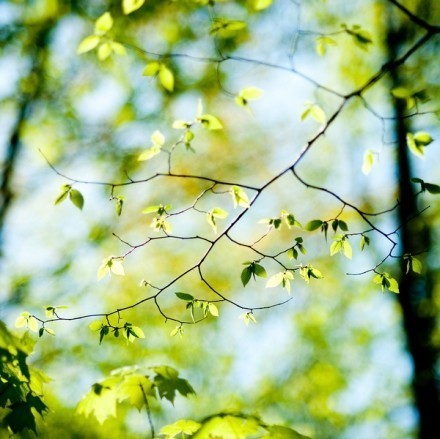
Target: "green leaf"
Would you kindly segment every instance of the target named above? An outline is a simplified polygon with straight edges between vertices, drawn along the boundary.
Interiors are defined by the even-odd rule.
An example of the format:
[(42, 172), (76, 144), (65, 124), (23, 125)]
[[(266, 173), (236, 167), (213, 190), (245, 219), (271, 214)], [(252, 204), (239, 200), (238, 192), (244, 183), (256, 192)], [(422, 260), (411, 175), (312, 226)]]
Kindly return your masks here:
[(439, 194), (440, 192), (440, 186), (435, 184), (427, 183), (425, 183), (424, 186), (427, 191), (432, 194)]
[(253, 0), (252, 5), (254, 10), (257, 11), (261, 11), (266, 9), (272, 5), (273, 0)]
[(363, 160), (362, 171), (366, 176), (370, 173), (374, 163), (374, 154), (372, 150), (368, 149), (364, 154)]
[(265, 278), (268, 276), (264, 267), (256, 263), (254, 263), (253, 266), (253, 273), (257, 276), (264, 278)]
[(244, 319), (243, 320), (246, 325), (247, 326), (250, 322), (257, 323), (256, 319), (253, 314), (253, 313), (249, 311), (244, 313), (239, 316), (240, 319)]
[(151, 368), (156, 374), (154, 378), (154, 383), (158, 390), (160, 398), (165, 398), (173, 404), (177, 392), (181, 394), (182, 396), (187, 397), (188, 395), (195, 394), (194, 390), (187, 380), (179, 378), (177, 370), (174, 369), (168, 366), (160, 366)]
[(145, 0), (123, 0), (122, 3), (122, 9), (124, 14), (127, 15), (137, 10), (142, 7), (145, 2)]
[(183, 437), (183, 435), (188, 435), (188, 436), (192, 435), (200, 429), (201, 425), (195, 421), (182, 419), (174, 423), (168, 425), (161, 428), (160, 434), (165, 436), (166, 439), (171, 439), (177, 436)]
[(428, 133), (424, 132), (418, 132), (414, 134), (408, 132), (406, 137), (407, 145), (411, 152), (417, 156), (422, 157), (424, 153), (424, 148), (434, 141)]
[(155, 61), (148, 63), (145, 67), (142, 74), (144, 75), (142, 76), (154, 76), (158, 74), (161, 68), (161, 64), (159, 62)]
[(348, 240), (349, 239), (344, 239), (343, 242), (342, 246), (344, 257), (345, 255), (348, 259), (352, 259), (352, 248)]
[(167, 91), (172, 92), (174, 89), (174, 76), (172, 71), (167, 67), (163, 65), (161, 65), (158, 75), (158, 79), (161, 84)]
[(327, 36), (321, 36), (316, 38), (316, 51), (319, 56), (323, 56), (325, 55), (327, 50), (327, 46), (334, 46), (337, 44), (335, 40)]
[(249, 265), (248, 267), (244, 268), (241, 274), (241, 279), (244, 287), (245, 286), (246, 286), (250, 280), (253, 272)]
[(180, 299), (186, 301), (193, 301), (195, 299), (194, 296), (191, 295), (186, 293), (180, 292), (176, 292), (175, 295)]
[(257, 418), (238, 415), (223, 414), (220, 416), (211, 417), (203, 423), (202, 427), (200, 428), (194, 436), (194, 439), (220, 438), (229, 439), (245, 439), (251, 437), (259, 437), (255, 434), (259, 431), (260, 426)]
[(154, 213), (158, 213), (159, 209), (164, 206), (160, 205), (150, 205), (152, 206), (148, 206), (141, 211), (141, 213), (145, 214)]
[(78, 190), (72, 189), (71, 191), (70, 189), (69, 196), (71, 201), (78, 209), (82, 210), (82, 209), (84, 205), (84, 200), (83, 196)]
[(280, 272), (274, 275), (269, 278), (266, 284), (266, 288), (272, 288), (276, 287), (281, 284), (284, 278), (284, 272)]
[(102, 43), (98, 48), (98, 53), (97, 51), (98, 58), (101, 62), (102, 61), (108, 58), (110, 55), (112, 51), (112, 46), (110, 42), (104, 42), (106, 43)]
[(219, 19), (215, 19), (212, 26), (210, 30), (210, 35), (216, 34), (222, 37), (227, 37), (234, 33), (243, 29), (246, 27), (246, 23), (243, 21), (237, 20)]
[(151, 139), (153, 146), (162, 146), (165, 142), (165, 138), (163, 134), (159, 131), (157, 130), (152, 134)]
[(346, 222), (342, 220), (338, 220), (338, 227), (343, 231), (347, 232), (348, 230), (348, 226)]
[(276, 425), (266, 427), (268, 432), (269, 433), (260, 439), (310, 439), (310, 438), (300, 434), (296, 431), (290, 428), (282, 426)]
[(215, 116), (208, 114), (204, 114), (197, 118), (197, 121), (203, 125), (206, 128), (210, 130), (218, 130), (223, 129), (223, 126), (220, 120)]
[(225, 218), (228, 216), (228, 212), (220, 208), (215, 207), (212, 211), (211, 211), (213, 216), (215, 217), (224, 219)]
[(363, 235), (361, 236), (360, 245), (360, 249), (362, 252), (367, 244), (367, 247), (370, 243), (370, 238), (367, 236)]
[(61, 191), (59, 195), (56, 199), (54, 203), (54, 205), (56, 205), (62, 202), (66, 199), (68, 195), (71, 190), (71, 186), (69, 185), (65, 185), (61, 186)]
[(235, 209), (237, 206), (241, 206), (245, 208), (249, 208), (250, 204), (249, 199), (245, 191), (241, 188), (237, 186), (232, 186), (231, 188), (231, 192), (233, 199)]
[(101, 425), (108, 417), (116, 417), (116, 408), (117, 396), (114, 388), (116, 380), (115, 378), (111, 378), (101, 382), (102, 383), (95, 383), (90, 391), (82, 398), (77, 407), (77, 413), (82, 414), (87, 417), (92, 414), (93, 414)]
[(120, 196), (116, 198), (116, 203), (115, 207), (117, 215), (120, 216), (122, 213), (123, 206), (124, 200), (125, 199), (121, 196)]
[(95, 34), (98, 35), (103, 35), (109, 31), (112, 28), (113, 24), (113, 19), (110, 13), (111, 12), (106, 12), (103, 14), (96, 20), (95, 25)]
[(113, 41), (109, 43), (110, 44), (112, 52), (113, 52), (120, 56), (125, 56), (127, 53), (125, 47), (120, 43)]
[(93, 331), (96, 331), (101, 330), (104, 325), (102, 322), (103, 321), (93, 321), (93, 322), (89, 324), (89, 328)]
[(154, 145), (154, 146), (148, 149), (142, 153), (138, 156), (138, 161), (145, 161), (149, 160), (160, 153), (161, 149), (161, 146), (159, 145)]
[(322, 226), (323, 222), (324, 221), (318, 220), (313, 220), (309, 222), (308, 222), (305, 227), (305, 230), (312, 231), (316, 230)]
[(219, 316), (219, 312), (217, 307), (216, 305), (212, 303), (208, 303), (208, 307), (209, 311), (212, 316), (217, 317)]
[(89, 35), (82, 40), (78, 46), (77, 50), (77, 54), (82, 54), (90, 51), (97, 47), (100, 42), (100, 37), (96, 35)]
[(137, 373), (124, 376), (122, 382), (117, 388), (117, 398), (118, 402), (128, 399), (131, 405), (133, 405), (139, 412), (146, 404), (146, 399), (148, 396), (155, 397), (155, 391), (153, 382), (146, 376)]
[(324, 124), (326, 123), (326, 116), (324, 111), (323, 111), (321, 107), (316, 104), (314, 104), (309, 102), (307, 103), (306, 104), (306, 108), (301, 115), (301, 120), (305, 120), (306, 118), (310, 116), (318, 122)]

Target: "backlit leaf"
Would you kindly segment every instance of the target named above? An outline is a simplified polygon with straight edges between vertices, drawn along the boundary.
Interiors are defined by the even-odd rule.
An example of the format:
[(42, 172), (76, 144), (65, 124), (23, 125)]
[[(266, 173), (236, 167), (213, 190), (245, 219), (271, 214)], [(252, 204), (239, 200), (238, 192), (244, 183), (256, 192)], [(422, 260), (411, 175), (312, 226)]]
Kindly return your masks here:
[(77, 50), (77, 54), (82, 54), (90, 51), (97, 47), (100, 41), (100, 37), (96, 35), (91, 35), (86, 37), (82, 40), (78, 46)]
[(142, 6), (145, 2), (145, 0), (123, 0), (122, 5), (122, 9), (124, 14), (127, 15), (133, 12), (142, 7)]
[(111, 12), (106, 12), (98, 18), (95, 23), (95, 34), (98, 35), (102, 35), (106, 33), (112, 28), (113, 24), (113, 19), (110, 13)]

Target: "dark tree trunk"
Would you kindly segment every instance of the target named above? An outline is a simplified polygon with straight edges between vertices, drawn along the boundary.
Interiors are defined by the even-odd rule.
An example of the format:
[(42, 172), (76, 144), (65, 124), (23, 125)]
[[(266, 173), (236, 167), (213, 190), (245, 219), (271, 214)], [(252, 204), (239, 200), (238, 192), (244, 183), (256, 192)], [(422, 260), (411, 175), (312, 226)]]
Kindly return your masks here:
[[(436, 324), (437, 308), (433, 299), (433, 275), (427, 263), (424, 264), (425, 271), (423, 276), (412, 273), (406, 274), (406, 267), (403, 262), (401, 269), (399, 301), (402, 311), (404, 328), (408, 349), (413, 361), (413, 388), (414, 400), (419, 416), (419, 429), (418, 438), (423, 439), (431, 439), (440, 438), (440, 392), (439, 381), (436, 375), (436, 363), (439, 356), (438, 348), (433, 344), (433, 337)], [(422, 216), (417, 216), (418, 210), (414, 187), (410, 180), (412, 175), (408, 148), (406, 142), (406, 135), (411, 129), (411, 118), (403, 118), (406, 113), (404, 100), (394, 100), (394, 108), (396, 119), (394, 129), (397, 146), (397, 166), (398, 188), (400, 204), (397, 213), (397, 222), (404, 225), (400, 231), (400, 249), (403, 254), (408, 254), (429, 251), (431, 247), (430, 229), (429, 224), (425, 223)], [(390, 26), (388, 30), (388, 46), (390, 59), (394, 59), (409, 33), (403, 24), (397, 28)], [(391, 88), (402, 86), (404, 82), (399, 69), (391, 71)], [(417, 257), (423, 260), (423, 255)]]

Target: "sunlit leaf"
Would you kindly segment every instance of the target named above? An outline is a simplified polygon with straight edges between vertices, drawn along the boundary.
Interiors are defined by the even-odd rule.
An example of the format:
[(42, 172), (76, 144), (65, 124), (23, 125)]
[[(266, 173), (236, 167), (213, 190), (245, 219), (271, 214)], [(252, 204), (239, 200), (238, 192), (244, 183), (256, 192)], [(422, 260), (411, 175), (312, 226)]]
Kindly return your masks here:
[(100, 41), (100, 37), (96, 35), (91, 35), (86, 37), (82, 40), (78, 46), (77, 51), (78, 54), (82, 54), (90, 51), (97, 47)]
[(175, 437), (179, 435), (179, 437), (183, 437), (183, 435), (193, 435), (202, 425), (194, 421), (190, 420), (181, 419), (174, 423), (166, 426), (162, 427), (160, 431), (161, 435), (164, 435), (166, 439), (170, 439)]
[(82, 209), (84, 205), (84, 200), (83, 196), (78, 190), (72, 189), (71, 191), (70, 189), (69, 196), (71, 201), (78, 209), (82, 210)]
[(161, 65), (158, 75), (159, 82), (160, 82), (163, 87), (167, 90), (171, 92), (174, 90), (174, 76), (171, 70), (167, 67), (163, 65)]
[(106, 12), (98, 18), (95, 23), (95, 34), (98, 35), (103, 35), (109, 31), (112, 28), (113, 24), (113, 20), (112, 16), (110, 12)]
[(142, 7), (142, 6), (145, 2), (145, 0), (123, 0), (122, 3), (122, 9), (124, 14), (127, 15), (137, 10)]
[(237, 186), (232, 186), (231, 188), (231, 192), (233, 199), (235, 209), (237, 206), (241, 206), (245, 208), (249, 208), (250, 206), (249, 199), (245, 191), (241, 188)]
[(374, 163), (374, 154), (372, 150), (368, 149), (364, 154), (363, 160), (362, 171), (365, 175), (368, 175), (371, 171), (372, 167)]
[(217, 306), (215, 304), (211, 303), (209, 303), (208, 306), (209, 311), (211, 315), (217, 317), (219, 316), (219, 312)]
[(197, 121), (201, 123), (204, 127), (210, 130), (218, 130), (223, 129), (223, 126), (220, 121), (217, 117), (209, 114), (204, 114), (197, 118)]

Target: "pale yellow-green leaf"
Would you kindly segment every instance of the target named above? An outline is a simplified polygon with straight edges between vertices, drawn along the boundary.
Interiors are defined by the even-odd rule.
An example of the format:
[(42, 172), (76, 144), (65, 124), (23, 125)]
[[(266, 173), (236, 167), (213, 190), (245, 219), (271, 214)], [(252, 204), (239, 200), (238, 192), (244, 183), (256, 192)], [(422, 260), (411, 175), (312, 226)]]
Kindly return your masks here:
[(158, 62), (154, 61), (147, 64), (143, 71), (143, 75), (146, 76), (154, 76), (159, 72), (161, 68), (161, 64)]
[(173, 128), (176, 129), (186, 129), (190, 127), (191, 126), (191, 122), (186, 121), (182, 120), (175, 120), (172, 125)]
[(169, 91), (172, 92), (174, 88), (174, 76), (171, 70), (165, 66), (163, 64), (160, 68), (158, 75), (159, 81), (164, 88)]
[(109, 57), (111, 53), (112, 49), (111, 43), (110, 42), (106, 42), (101, 44), (100, 44), (98, 48), (97, 54), (100, 61), (103, 61)]
[(210, 130), (218, 130), (223, 129), (223, 126), (219, 119), (215, 116), (208, 114), (204, 114), (197, 118), (197, 121), (201, 123), (204, 127)]
[(116, 417), (116, 407), (117, 397), (115, 389), (110, 380), (105, 380), (109, 382), (98, 383), (94, 385), (87, 395), (84, 396), (77, 407), (77, 413), (85, 415), (86, 417), (93, 414), (101, 425), (108, 417)]
[(77, 51), (78, 54), (82, 54), (90, 51), (97, 47), (100, 41), (100, 37), (95, 35), (91, 35), (86, 37), (82, 40), (78, 46)]
[(32, 316), (31, 315), (28, 319), (27, 324), (29, 329), (34, 332), (38, 332), (39, 326), (38, 322), (36, 318)]
[(368, 149), (364, 154), (363, 159), (362, 172), (366, 175), (368, 175), (371, 171), (372, 167), (374, 163), (374, 154), (372, 150)]
[(343, 239), (342, 247), (343, 253), (348, 259), (352, 259), (352, 248), (350, 244), (346, 238), (344, 241)]
[(144, 161), (149, 160), (160, 153), (161, 149), (160, 145), (154, 145), (154, 146), (148, 149), (139, 155), (138, 160), (139, 161)]
[(327, 46), (328, 45), (332, 45), (332, 46), (336, 45), (336, 41), (333, 39), (327, 36), (321, 36), (316, 39), (316, 51), (320, 56), (324, 56), (326, 52)]
[(104, 325), (103, 324), (101, 321), (94, 321), (89, 324), (89, 329), (91, 329), (93, 331), (97, 331), (101, 329)]
[(145, 0), (123, 0), (122, 5), (122, 9), (124, 14), (127, 15), (133, 12), (142, 7), (145, 2)]
[(107, 258), (108, 259), (104, 259), (101, 265), (98, 270), (97, 276), (98, 280), (100, 280), (107, 275), (110, 271), (109, 259)]
[(245, 208), (249, 208), (250, 204), (249, 199), (245, 191), (241, 188), (237, 186), (232, 186), (231, 189), (231, 193), (233, 198), (234, 208), (238, 207), (236, 206), (241, 206)]
[(116, 259), (112, 259), (111, 261), (110, 270), (113, 274), (121, 276), (125, 276), (125, 272), (121, 261)]
[(253, 100), (258, 99), (262, 96), (263, 92), (262, 90), (256, 87), (251, 86), (243, 89), (240, 91), (239, 96), (240, 96), (246, 100)]
[(219, 316), (219, 312), (217, 306), (215, 304), (211, 303), (209, 303), (208, 306), (209, 311), (211, 315), (217, 317)]
[(412, 271), (421, 275), (423, 266), (421, 262), (421, 261), (414, 257), (412, 257), (411, 260), (411, 265)]
[(164, 136), (160, 131), (156, 130), (152, 135), (151, 138), (152, 143), (153, 141), (153, 145), (161, 146), (163, 145), (165, 141), (165, 137)]
[(125, 56), (127, 52), (125, 48), (121, 43), (115, 42), (114, 41), (109, 44), (111, 44), (111, 48), (113, 52), (120, 56)]
[(390, 277), (388, 280), (390, 284), (388, 288), (389, 290), (389, 291), (393, 292), (397, 294), (399, 293), (399, 287), (398, 283), (396, 279)]
[(20, 315), (15, 321), (15, 326), (16, 328), (20, 328), (26, 326), (28, 321), (28, 318), (22, 315)]
[(111, 12), (106, 12), (103, 14), (96, 20), (95, 25), (95, 34), (98, 35), (103, 35), (109, 31), (112, 28), (113, 24), (113, 19), (110, 13)]
[(276, 287), (281, 284), (284, 278), (284, 272), (280, 272), (274, 275), (269, 278), (266, 284), (266, 288), (272, 288)]
[(272, 5), (273, 0), (253, 0), (252, 5), (254, 10), (259, 11), (266, 9)]
[(220, 208), (217, 208), (217, 207), (212, 210), (212, 215), (215, 217), (224, 219), (225, 218), (228, 216), (228, 212)]
[(160, 431), (161, 435), (164, 435), (167, 439), (171, 439), (179, 435), (179, 437), (182, 435), (191, 435), (200, 429), (201, 425), (195, 421), (182, 419), (174, 423), (163, 427)]

